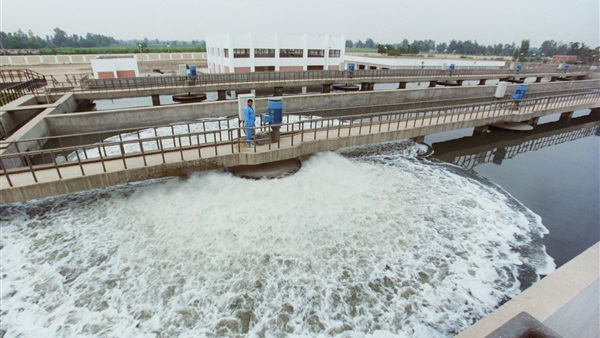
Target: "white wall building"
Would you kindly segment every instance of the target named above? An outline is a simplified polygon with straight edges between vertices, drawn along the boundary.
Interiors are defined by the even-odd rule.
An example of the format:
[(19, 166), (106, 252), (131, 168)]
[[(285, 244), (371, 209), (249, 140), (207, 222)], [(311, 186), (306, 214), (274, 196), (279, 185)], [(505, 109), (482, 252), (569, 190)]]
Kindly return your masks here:
[(117, 78), (139, 77), (139, 68), (135, 56), (123, 56), (117, 57), (105, 56), (101, 56), (91, 60), (92, 69), (95, 79)]
[(318, 70), (340, 70), (345, 54), (345, 41), (343, 36), (334, 36), (326, 35), (318, 36), (298, 35), (281, 35), (277, 34), (265, 35), (255, 35), (251, 33), (241, 34), (228, 34), (209, 34), (206, 39), (207, 57), (209, 73), (236, 73), (270, 71), (295, 71)]

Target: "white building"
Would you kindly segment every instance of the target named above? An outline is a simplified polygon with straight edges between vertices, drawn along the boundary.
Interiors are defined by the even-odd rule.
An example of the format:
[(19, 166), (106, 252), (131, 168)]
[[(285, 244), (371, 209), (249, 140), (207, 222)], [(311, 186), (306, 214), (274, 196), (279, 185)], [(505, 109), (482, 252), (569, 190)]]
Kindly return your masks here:
[(95, 78), (97, 79), (118, 78), (139, 77), (139, 71), (136, 56), (102, 56), (91, 60), (92, 70)]
[(340, 70), (344, 59), (344, 54), (345, 41), (343, 36), (335, 36), (325, 35), (319, 36), (297, 35), (255, 35), (251, 33), (244, 34), (216, 34), (207, 36), (206, 41), (208, 68), (210, 73), (236, 73), (270, 71), (295, 71), (318, 70)]

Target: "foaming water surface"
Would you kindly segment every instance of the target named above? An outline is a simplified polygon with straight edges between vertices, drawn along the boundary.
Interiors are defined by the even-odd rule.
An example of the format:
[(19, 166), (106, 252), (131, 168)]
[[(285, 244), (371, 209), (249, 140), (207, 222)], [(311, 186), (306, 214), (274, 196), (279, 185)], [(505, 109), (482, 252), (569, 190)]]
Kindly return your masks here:
[(275, 180), (245, 180), (224, 172), (201, 172), (184, 179), (168, 179), (75, 194), (69, 196), (2, 206), (2, 327), (8, 337), (53, 336), (125, 336), (129, 337), (222, 336), (383, 336), (417, 337), (452, 336), (497, 307), (499, 303), (518, 294), (522, 281), (532, 283), (555, 267), (540, 241), (546, 230), (538, 217), (496, 186), (456, 169), (417, 158), (423, 147), (404, 141), (318, 154), (306, 160), (295, 175)]

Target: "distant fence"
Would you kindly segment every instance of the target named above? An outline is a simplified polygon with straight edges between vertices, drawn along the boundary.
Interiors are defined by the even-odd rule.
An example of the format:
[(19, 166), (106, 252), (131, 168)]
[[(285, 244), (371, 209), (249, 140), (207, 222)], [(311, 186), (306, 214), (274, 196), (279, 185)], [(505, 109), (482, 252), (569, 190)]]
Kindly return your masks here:
[[(9, 65), (22, 66), (33, 65), (56, 64), (67, 64), (90, 63), (92, 59), (95, 59), (101, 56), (126, 57), (131, 57), (131, 54), (74, 54), (72, 55), (22, 55), (0, 56), (0, 65), (6, 66)], [(146, 53), (134, 54), (137, 61), (152, 61), (201, 60), (205, 60), (207, 57), (205, 52), (199, 52), (195, 53), (191, 52), (185, 53), (186, 52), (178, 53)]]

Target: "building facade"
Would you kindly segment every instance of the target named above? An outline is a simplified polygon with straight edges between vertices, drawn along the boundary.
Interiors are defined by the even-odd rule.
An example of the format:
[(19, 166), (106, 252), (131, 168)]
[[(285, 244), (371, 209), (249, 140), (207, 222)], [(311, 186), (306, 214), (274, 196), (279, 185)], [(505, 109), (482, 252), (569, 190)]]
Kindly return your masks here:
[(208, 67), (209, 73), (239, 73), (269, 71), (299, 71), (322, 70), (340, 70), (344, 59), (344, 51), (345, 41), (343, 36), (335, 36), (325, 35), (319, 36), (270, 34), (272, 35), (255, 35), (251, 33), (244, 34), (216, 34), (207, 36), (206, 41)]
[(98, 79), (119, 78), (138, 77), (140, 76), (136, 56), (120, 56), (116, 57), (112, 56), (101, 56), (91, 60), (92, 70), (95, 78)]
[(571, 62), (577, 61), (577, 56), (575, 55), (554, 55), (552, 58), (551, 64), (563, 64)]

